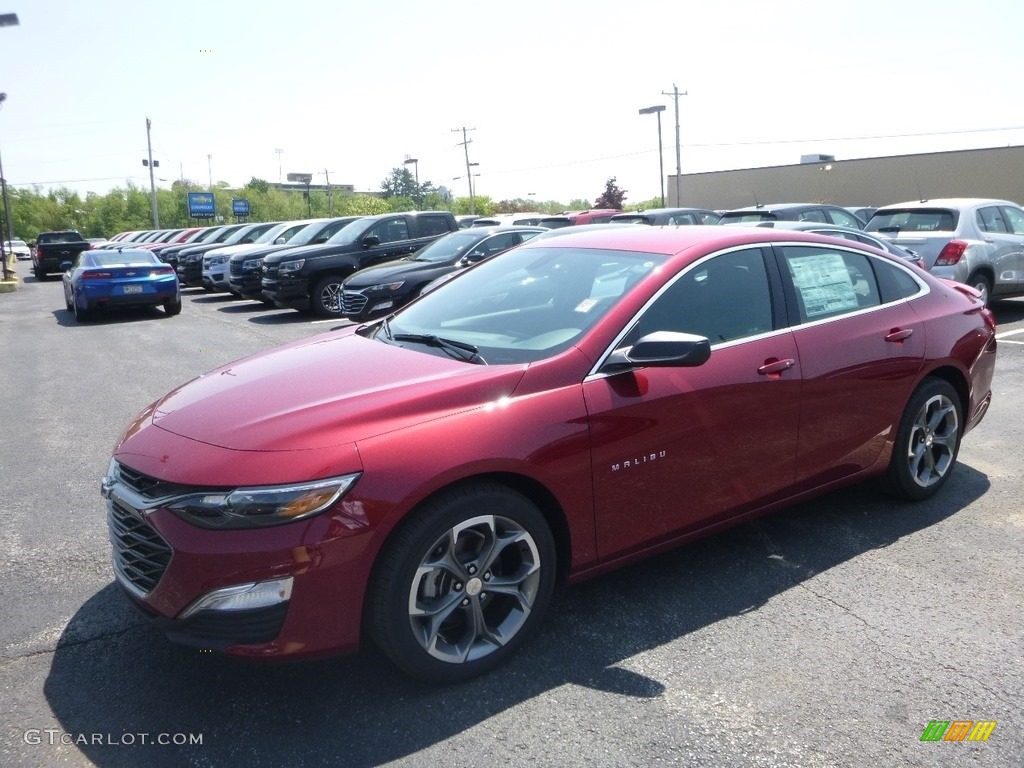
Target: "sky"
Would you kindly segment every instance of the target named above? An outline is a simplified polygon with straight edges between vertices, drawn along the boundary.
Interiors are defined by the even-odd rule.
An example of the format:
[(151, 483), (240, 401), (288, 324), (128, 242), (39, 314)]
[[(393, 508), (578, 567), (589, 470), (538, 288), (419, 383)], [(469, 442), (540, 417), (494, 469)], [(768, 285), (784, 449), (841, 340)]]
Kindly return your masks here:
[(314, 173), (314, 180), (377, 191), (392, 169), (414, 156), (419, 178), (467, 196), (465, 135), (477, 194), (500, 199), (594, 200), (613, 176), (630, 203), (659, 196), (657, 117), (637, 110), (665, 104), (661, 114), (665, 174), (676, 172), (674, 87), (678, 90), (680, 160), (683, 173), (792, 164), (806, 154), (824, 153), (843, 159), (1024, 144), (1024, 112), (1016, 86), (1024, 66), (1024, 4), (1018, 0), (805, 2), (733, 0), (727, 3), (519, 0), (509, 3), (438, 0), (333, 0), (164, 2), (149, 0), (6, 0), (0, 13), (16, 12), (21, 25), (0, 28), (0, 151), (8, 185), (104, 193), (128, 181), (148, 188), (146, 118), (152, 121), (152, 146), (160, 188), (179, 178), (241, 186), (254, 176), (274, 181), (291, 172)]

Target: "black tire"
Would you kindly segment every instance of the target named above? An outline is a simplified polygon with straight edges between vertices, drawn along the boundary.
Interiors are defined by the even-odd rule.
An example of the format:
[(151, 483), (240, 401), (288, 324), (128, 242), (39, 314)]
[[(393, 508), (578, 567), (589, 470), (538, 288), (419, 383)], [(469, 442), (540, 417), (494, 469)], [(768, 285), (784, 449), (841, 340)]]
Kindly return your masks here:
[(340, 318), (344, 316), (341, 302), (342, 286), (345, 276), (329, 275), (319, 280), (315, 285), (311, 294), (310, 306), (316, 315), (327, 318)]
[(80, 323), (88, 321), (92, 316), (92, 312), (87, 307), (80, 307), (76, 297), (73, 302), (73, 306), (72, 310), (74, 314), (76, 321)]
[(74, 306), (71, 300), (69, 300), (65, 292), (65, 301), (66, 309), (70, 312), (74, 312)]
[(888, 489), (897, 497), (911, 501), (928, 499), (937, 493), (948, 480), (955, 464), (963, 429), (962, 405), (958, 393), (947, 381), (929, 377), (921, 383), (910, 398), (901, 419), (886, 478)]
[(986, 306), (991, 302), (992, 282), (990, 278), (983, 273), (974, 273), (968, 279), (967, 284), (979, 291), (982, 295), (982, 301)]
[(36, 278), (41, 281), (46, 280), (46, 272), (38, 267), (33, 267), (33, 273)]
[(182, 310), (182, 304), (180, 300), (176, 301), (172, 301), (164, 302), (163, 308), (166, 315), (171, 316), (179, 315)]
[[(544, 516), (527, 498), (505, 486), (481, 483), (448, 491), (431, 500), (394, 533), (377, 560), (368, 595), (368, 617), (373, 640), (395, 665), (411, 676), (431, 682), (452, 683), (478, 676), (505, 662), (535, 630), (548, 606), (555, 582), (556, 555), (553, 537)], [(413, 604), (424, 613), (413, 613)]]

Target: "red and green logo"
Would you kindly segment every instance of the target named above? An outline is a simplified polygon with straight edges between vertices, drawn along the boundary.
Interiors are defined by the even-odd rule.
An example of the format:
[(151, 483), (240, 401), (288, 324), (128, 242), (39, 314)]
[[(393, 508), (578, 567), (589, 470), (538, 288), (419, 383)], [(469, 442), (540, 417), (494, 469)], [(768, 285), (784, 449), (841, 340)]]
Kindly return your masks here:
[(998, 721), (943, 721), (931, 720), (924, 730), (920, 740), (929, 742), (942, 741), (987, 741)]

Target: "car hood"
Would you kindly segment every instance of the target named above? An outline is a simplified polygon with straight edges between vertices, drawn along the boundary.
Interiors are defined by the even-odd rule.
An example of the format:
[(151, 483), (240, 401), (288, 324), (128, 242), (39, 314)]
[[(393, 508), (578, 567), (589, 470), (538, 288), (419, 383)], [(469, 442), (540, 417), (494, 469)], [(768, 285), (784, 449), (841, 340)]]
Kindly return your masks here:
[(249, 244), (238, 244), (227, 246), (222, 246), (213, 248), (207, 251), (205, 255), (230, 256), (240, 253), (244, 253), (251, 250), (255, 247), (263, 247)]
[(451, 262), (437, 262), (415, 261), (404, 259), (384, 263), (379, 265), (361, 270), (344, 282), (346, 287), (360, 288), (413, 273), (436, 273), (441, 274), (451, 269)]
[(280, 262), (298, 259), (304, 259), (348, 253), (361, 252), (361, 248), (353, 243), (335, 244), (323, 243), (319, 244), (311, 244), (300, 246), (288, 246), (283, 250), (268, 256), (268, 260), (272, 262)]
[(512, 393), (524, 373), (524, 366), (479, 366), (412, 349), (406, 349), (358, 336), (352, 328), (293, 343), (216, 369), (176, 389), (154, 404), (151, 424), (169, 432), (222, 448), (252, 451), (289, 451), (317, 449), (342, 445), (468, 409), (484, 406)]
[(265, 244), (249, 246), (249, 250), (241, 252), (236, 252), (232, 254), (234, 260), (239, 261), (245, 260), (251, 258), (264, 257), (269, 254), (274, 253), (299, 246), (290, 246), (287, 244)]

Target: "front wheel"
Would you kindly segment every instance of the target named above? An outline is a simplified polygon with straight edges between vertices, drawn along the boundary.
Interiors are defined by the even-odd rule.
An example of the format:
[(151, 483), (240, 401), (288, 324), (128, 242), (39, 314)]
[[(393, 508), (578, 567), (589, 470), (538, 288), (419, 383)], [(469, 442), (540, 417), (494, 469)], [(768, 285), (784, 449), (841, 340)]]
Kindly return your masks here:
[(314, 287), (311, 298), (311, 305), (314, 312), (321, 317), (335, 318), (343, 316), (342, 293), (342, 285), (344, 278), (340, 276), (327, 276), (318, 281)]
[(431, 501), (392, 536), (376, 567), (369, 594), (370, 627), (377, 645), (398, 667), (416, 678), (450, 684), (482, 674), (507, 660), (537, 627), (550, 601), (555, 579), (555, 548), (551, 531), (543, 515), (526, 497), (502, 485), (479, 484), (447, 492)]
[(918, 387), (910, 398), (900, 422), (887, 475), (888, 485), (891, 491), (900, 498), (915, 501), (927, 499), (936, 494), (947, 481), (955, 463), (962, 434), (962, 415), (959, 395), (949, 383), (940, 379), (928, 378)]

